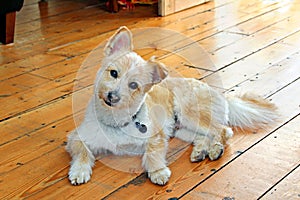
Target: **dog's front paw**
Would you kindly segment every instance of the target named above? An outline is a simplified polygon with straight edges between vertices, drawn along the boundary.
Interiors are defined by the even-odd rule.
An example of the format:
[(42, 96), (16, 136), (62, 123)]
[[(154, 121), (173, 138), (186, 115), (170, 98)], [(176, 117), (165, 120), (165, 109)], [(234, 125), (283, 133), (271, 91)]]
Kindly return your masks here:
[(224, 146), (220, 143), (216, 143), (212, 145), (209, 150), (208, 155), (211, 161), (212, 160), (216, 160), (218, 159), (223, 155), (224, 151)]
[(199, 162), (204, 160), (208, 154), (209, 153), (205, 150), (201, 150), (201, 149), (199, 150), (194, 147), (190, 157), (191, 162)]
[(79, 185), (85, 183), (89, 181), (92, 173), (92, 169), (90, 165), (89, 164), (76, 162), (77, 163), (72, 164), (69, 173), (69, 179), (72, 185)]
[(171, 175), (171, 172), (169, 168), (167, 167), (164, 168), (153, 172), (148, 172), (148, 175), (152, 183), (160, 185), (164, 185), (168, 182)]

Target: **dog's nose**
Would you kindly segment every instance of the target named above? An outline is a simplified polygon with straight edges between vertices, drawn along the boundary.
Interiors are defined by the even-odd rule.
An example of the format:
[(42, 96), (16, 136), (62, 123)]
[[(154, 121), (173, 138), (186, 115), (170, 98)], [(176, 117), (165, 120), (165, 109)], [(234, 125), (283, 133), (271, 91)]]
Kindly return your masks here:
[(118, 92), (113, 91), (110, 91), (107, 96), (107, 97), (109, 101), (109, 102), (114, 103), (116, 103), (120, 101), (120, 96), (116, 93)]

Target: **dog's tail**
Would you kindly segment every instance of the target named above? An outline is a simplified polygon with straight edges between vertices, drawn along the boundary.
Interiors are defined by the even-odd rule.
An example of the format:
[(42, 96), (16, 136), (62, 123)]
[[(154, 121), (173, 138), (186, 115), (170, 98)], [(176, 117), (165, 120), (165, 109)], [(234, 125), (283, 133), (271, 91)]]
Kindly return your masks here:
[(228, 103), (229, 107), (229, 125), (236, 126), (245, 129), (243, 128), (249, 129), (262, 128), (266, 127), (278, 119), (277, 108), (274, 104), (269, 101), (257, 96), (250, 94), (246, 94), (239, 97), (235, 97), (227, 98)]

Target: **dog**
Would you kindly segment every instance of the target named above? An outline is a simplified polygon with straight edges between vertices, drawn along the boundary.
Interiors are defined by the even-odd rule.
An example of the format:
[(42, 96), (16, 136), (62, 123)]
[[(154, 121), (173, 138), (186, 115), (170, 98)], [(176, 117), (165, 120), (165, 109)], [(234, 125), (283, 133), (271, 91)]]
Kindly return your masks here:
[(190, 158), (191, 162), (198, 162), (203, 160), (207, 157), (211, 160), (218, 160), (223, 154), (227, 140), (233, 136), (232, 127), (239, 127), (243, 129), (254, 129), (266, 126), (275, 121), (277, 117), (275, 105), (267, 100), (251, 94), (247, 94), (236, 97), (226, 97), (205, 83), (195, 79), (187, 78), (169, 77), (167, 67), (153, 58), (147, 61), (133, 51), (132, 34), (128, 28), (122, 26), (108, 41), (104, 49), (104, 56), (101, 67), (97, 73), (94, 85), (94, 91), (86, 110), (85, 117), (80, 126), (69, 134), (66, 149), (72, 157), (70, 169), (68, 174), (71, 184), (78, 185), (89, 181), (92, 173), (92, 169), (97, 155), (108, 152), (118, 155), (142, 155), (142, 166), (153, 184), (165, 185), (171, 176), (171, 172), (167, 165), (166, 157), (168, 142), (171, 137), (176, 137), (193, 144), (193, 148)]

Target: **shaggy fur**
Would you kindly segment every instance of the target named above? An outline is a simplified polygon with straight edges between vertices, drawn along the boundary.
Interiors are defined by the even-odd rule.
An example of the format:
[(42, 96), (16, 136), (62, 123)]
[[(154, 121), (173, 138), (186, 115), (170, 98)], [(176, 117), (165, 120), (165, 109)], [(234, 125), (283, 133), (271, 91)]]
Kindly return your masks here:
[(268, 101), (254, 95), (246, 95), (239, 97), (226, 97), (204, 83), (194, 79), (168, 77), (166, 68), (163, 64), (158, 62), (153, 58), (146, 61), (133, 51), (132, 38), (131, 32), (125, 27), (121, 27), (109, 40), (104, 50), (104, 58), (95, 82), (94, 93), (87, 108), (85, 118), (81, 125), (68, 136), (67, 150), (72, 157), (69, 175), (70, 182), (75, 185), (85, 183), (90, 180), (96, 155), (107, 152), (111, 152), (117, 155), (142, 155), (142, 164), (152, 182), (156, 184), (163, 185), (167, 183), (171, 174), (166, 162), (166, 155), (169, 137), (177, 137), (194, 145), (190, 160), (194, 162), (201, 161), (207, 157), (211, 160), (216, 160), (222, 156), (226, 142), (234, 134), (230, 126), (237, 126), (243, 128), (256, 128), (263, 127), (275, 120), (276, 116), (275, 112), (276, 107)]

